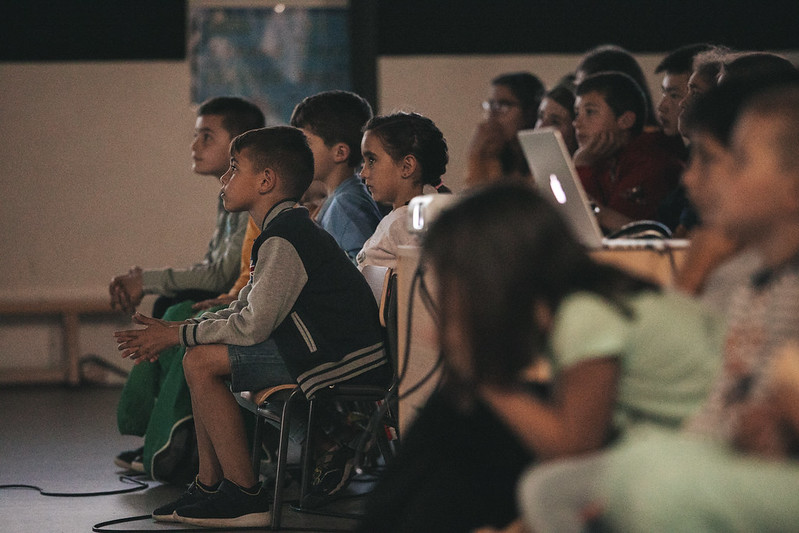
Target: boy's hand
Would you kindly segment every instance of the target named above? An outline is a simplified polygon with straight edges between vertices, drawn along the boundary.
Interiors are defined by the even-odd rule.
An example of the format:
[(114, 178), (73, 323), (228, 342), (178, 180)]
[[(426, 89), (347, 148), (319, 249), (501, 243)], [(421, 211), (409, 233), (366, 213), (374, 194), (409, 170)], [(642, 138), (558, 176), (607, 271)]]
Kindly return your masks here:
[(156, 319), (136, 313), (132, 317), (135, 323), (143, 325), (145, 329), (128, 330), (115, 332), (114, 336), (118, 344), (118, 350), (122, 352), (122, 357), (134, 359), (136, 364), (145, 361), (154, 362), (158, 359), (160, 352), (171, 347), (179, 344), (179, 324)]
[(214, 307), (222, 305), (228, 305), (234, 301), (235, 297), (225, 294), (227, 295), (221, 295), (216, 298), (209, 299), (195, 303), (192, 307), (192, 309), (197, 310), (205, 310)]
[(594, 136), (584, 145), (579, 147), (574, 156), (573, 161), (575, 166), (592, 166), (601, 160), (609, 158), (621, 148), (624, 140), (622, 136), (615, 132), (609, 131), (603, 131)]
[(120, 308), (127, 313), (133, 313), (143, 298), (143, 292), (142, 269), (136, 266), (131, 268), (127, 274), (116, 276), (112, 279), (109, 288), (112, 309)]
[(469, 142), (467, 150), (467, 167), (465, 179), (468, 186), (473, 186), (498, 180), (502, 177), (502, 167), (500, 156), (507, 141), (504, 130), (496, 119), (486, 119), (477, 125)]

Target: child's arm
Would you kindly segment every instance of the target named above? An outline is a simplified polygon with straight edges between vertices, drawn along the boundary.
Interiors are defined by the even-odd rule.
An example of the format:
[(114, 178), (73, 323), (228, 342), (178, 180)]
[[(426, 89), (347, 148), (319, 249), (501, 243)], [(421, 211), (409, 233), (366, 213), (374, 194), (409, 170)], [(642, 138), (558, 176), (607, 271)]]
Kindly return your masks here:
[(511, 390), (495, 386), (481, 386), (480, 395), (495, 412), (540, 459), (548, 459), (572, 455), (600, 448), (607, 442), (612, 424), (612, 415), (616, 397), (617, 382), (619, 377), (619, 364), (616, 358), (609, 357), (580, 362), (564, 370), (558, 378), (552, 402), (544, 402), (521, 390)]
[(504, 131), (501, 125), (495, 120), (487, 119), (478, 124), (471, 138), (467, 151), (467, 166), (465, 178), (465, 183), (470, 187), (500, 180), (503, 175), (502, 164), (500, 158), (503, 148), (508, 141), (504, 136)]

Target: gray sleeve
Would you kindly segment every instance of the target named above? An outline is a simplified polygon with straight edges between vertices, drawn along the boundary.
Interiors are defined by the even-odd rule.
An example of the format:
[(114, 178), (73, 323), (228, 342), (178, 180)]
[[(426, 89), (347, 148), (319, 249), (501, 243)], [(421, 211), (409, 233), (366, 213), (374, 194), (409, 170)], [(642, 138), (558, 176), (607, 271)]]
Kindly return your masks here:
[(155, 294), (171, 296), (180, 291), (196, 289), (217, 293), (226, 292), (240, 275), (242, 245), (248, 222), (249, 214), (245, 213), (228, 213), (220, 217), (217, 228), (209, 245), (209, 249), (203, 261), (185, 269), (171, 268), (145, 270), (142, 274), (143, 288), (145, 294)]
[(240, 298), (229, 307), (216, 313), (205, 313), (197, 324), (189, 324), (181, 326), (181, 344), (189, 346), (200, 344), (219, 344), (252, 345), (266, 340), (274, 330), (288, 315), (308, 279), (304, 266), (295, 248), (286, 240), (280, 237), (271, 237), (260, 246), (252, 283), (247, 285), (240, 293)]

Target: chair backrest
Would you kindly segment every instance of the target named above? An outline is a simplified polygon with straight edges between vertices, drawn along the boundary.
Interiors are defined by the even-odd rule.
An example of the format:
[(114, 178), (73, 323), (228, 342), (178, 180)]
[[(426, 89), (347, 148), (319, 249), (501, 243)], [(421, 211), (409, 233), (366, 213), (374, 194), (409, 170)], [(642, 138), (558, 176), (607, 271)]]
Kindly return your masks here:
[(383, 295), (384, 288), (387, 278), (387, 272), (391, 270), (389, 267), (372, 265), (366, 265), (362, 267), (361, 272), (372, 290), (373, 294), (378, 305), (380, 305)]
[(396, 287), (396, 275), (391, 267), (371, 265), (364, 265), (361, 271), (367, 282), (371, 287), (379, 308), (379, 318), (381, 326), (385, 327), (387, 347), (392, 366), (396, 372), (397, 362), (397, 303), (395, 291)]

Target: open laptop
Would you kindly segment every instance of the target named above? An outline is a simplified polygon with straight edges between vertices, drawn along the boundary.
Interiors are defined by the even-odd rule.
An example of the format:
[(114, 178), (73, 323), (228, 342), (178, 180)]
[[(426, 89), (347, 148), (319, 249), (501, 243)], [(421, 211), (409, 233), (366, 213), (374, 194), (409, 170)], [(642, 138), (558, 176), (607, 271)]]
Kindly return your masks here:
[(559, 131), (551, 128), (518, 131), (518, 137), (539, 191), (545, 197), (552, 202), (564, 218), (568, 220), (576, 237), (589, 249), (614, 248), (658, 249), (687, 247), (688, 241), (680, 239), (647, 238), (637, 239), (628, 238), (610, 239), (604, 237), (589, 200), (584, 190), (569, 153)]

